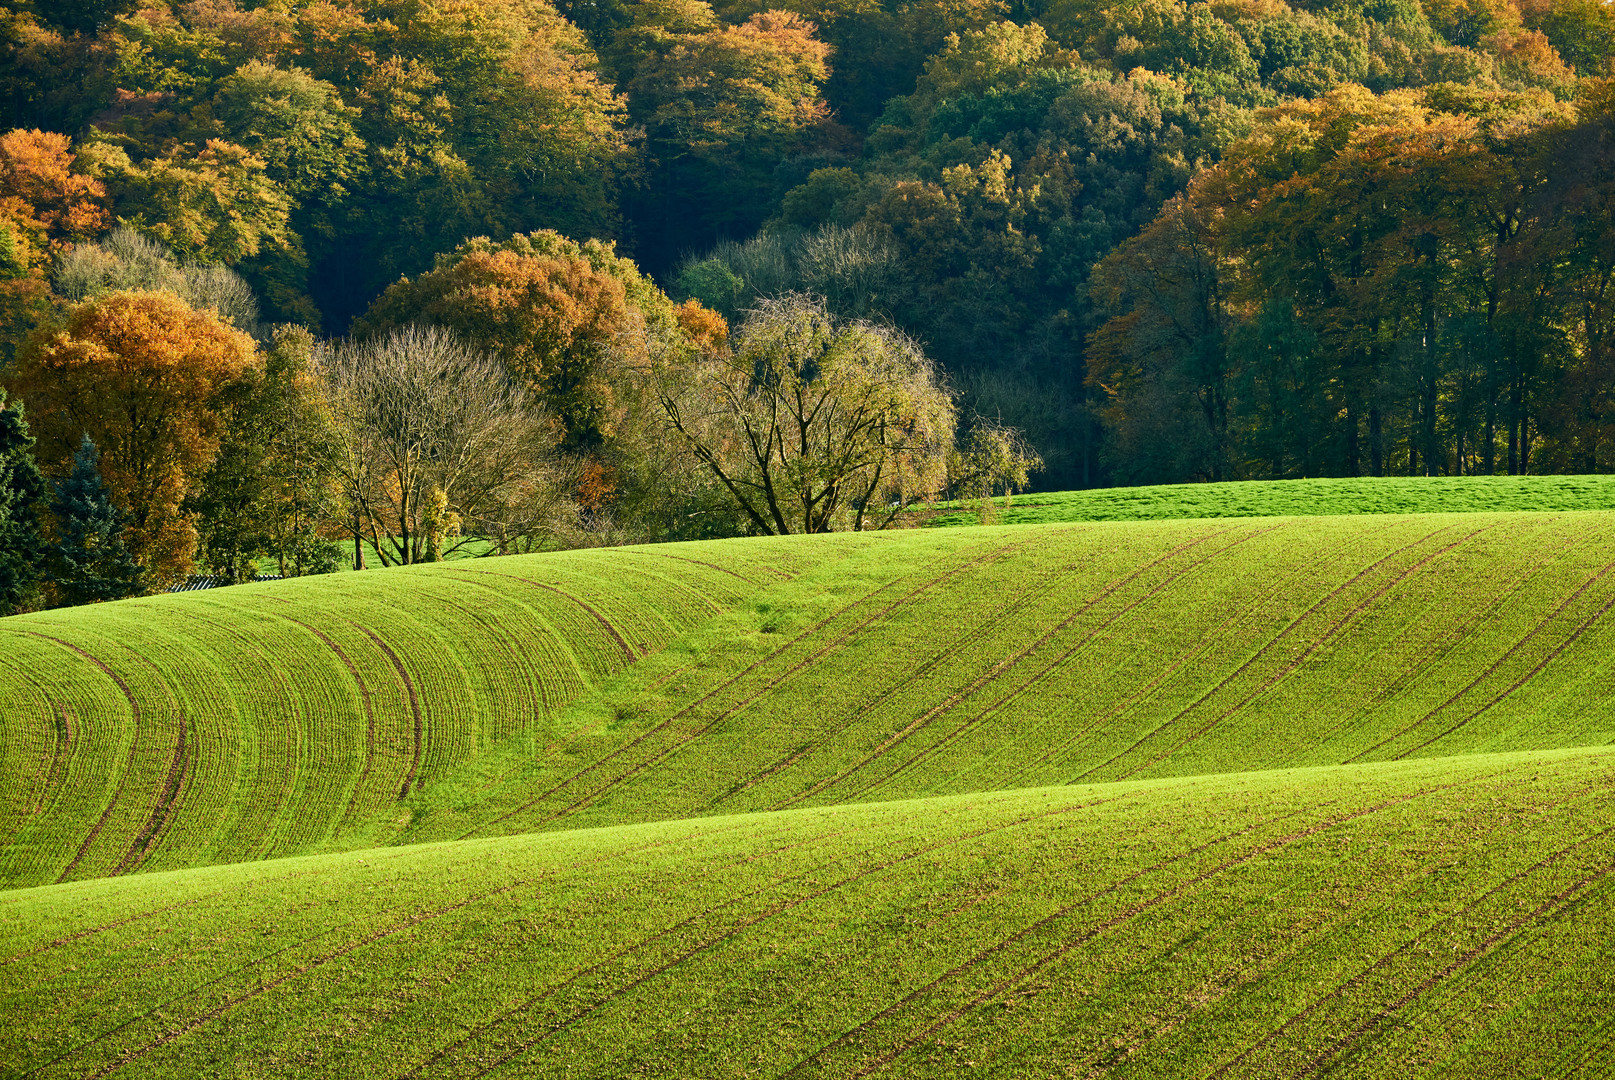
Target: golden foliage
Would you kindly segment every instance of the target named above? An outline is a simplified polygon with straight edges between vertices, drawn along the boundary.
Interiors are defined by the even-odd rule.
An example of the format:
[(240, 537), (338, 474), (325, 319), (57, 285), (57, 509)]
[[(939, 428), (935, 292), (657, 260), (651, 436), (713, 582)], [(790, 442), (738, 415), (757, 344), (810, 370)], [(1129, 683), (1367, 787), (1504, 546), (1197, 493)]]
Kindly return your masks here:
[(191, 571), (196, 538), (194, 523), (182, 507), (183, 500), (217, 453), (221, 434), (220, 396), (249, 370), (256, 356), (252, 340), (207, 311), (194, 311), (172, 294), (142, 291), (110, 293), (73, 309), (62, 329), (37, 335), (20, 353), (12, 386), (26, 401), (38, 440), (38, 457), (47, 469), (64, 467), (86, 432), (101, 450), (101, 469), (115, 501), (129, 514), (129, 547), (156, 587)]

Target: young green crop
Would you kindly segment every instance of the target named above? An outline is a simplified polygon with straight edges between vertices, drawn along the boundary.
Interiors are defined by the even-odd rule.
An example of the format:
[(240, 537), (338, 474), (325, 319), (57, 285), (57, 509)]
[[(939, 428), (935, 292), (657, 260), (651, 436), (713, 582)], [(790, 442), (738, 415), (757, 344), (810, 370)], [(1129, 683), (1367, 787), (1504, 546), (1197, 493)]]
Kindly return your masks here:
[(417, 841), (1054, 784), (1611, 743), (1615, 738), (1615, 704), (1603, 689), (1615, 673), (1610, 607), (1615, 604), (1615, 514), (1478, 514), (1130, 523), (919, 531), (879, 539), (761, 594), (758, 604), (715, 619), (565, 711), (557, 723), (569, 736), (547, 747), (519, 741), (475, 760), (409, 800), (411, 820), (392, 837)]
[(365, 846), (1078, 782), (1605, 744), (1615, 739), (1609, 609), (1615, 602), (1615, 514), (1432, 515), (1106, 523), (753, 540), (474, 562), (345, 577), (341, 588), (299, 581), (27, 617), (0, 623), (9, 650), (0, 663), (0, 865), (13, 885)]
[[(995, 506), (989, 516), (1005, 524), (1050, 523), (1083, 521), (1312, 515), (1615, 510), (1615, 475), (1505, 476), (1336, 478), (1184, 484), (1027, 494), (1014, 497), (1007, 506)], [(983, 517), (979, 507), (949, 503), (928, 524), (943, 526), (978, 524)]]
[(547, 741), (559, 709), (685, 632), (800, 567), (789, 551), (763, 561), (746, 545), (718, 544), (527, 557), (265, 584), (44, 613), (0, 620), (0, 885), (10, 886), (267, 857), (357, 845), (373, 819), (397, 828), (401, 800), (454, 765), (520, 735)]
[(1559, 751), (1069, 787), (726, 817), (359, 852), (0, 892), (0, 1057), (6, 1074), (36, 1077), (354, 1077), (889, 1076), (1338, 1077), (1607, 1075), (1615, 1066), (1607, 1018), (1615, 1012), (1609, 945), (1615, 926), (1615, 755), (1604, 751)]

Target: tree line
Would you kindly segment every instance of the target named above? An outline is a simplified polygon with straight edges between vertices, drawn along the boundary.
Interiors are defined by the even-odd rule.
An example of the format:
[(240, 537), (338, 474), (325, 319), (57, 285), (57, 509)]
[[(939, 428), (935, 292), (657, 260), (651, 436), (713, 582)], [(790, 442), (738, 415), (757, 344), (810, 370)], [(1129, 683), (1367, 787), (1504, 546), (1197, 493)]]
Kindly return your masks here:
[(833, 316), (818, 299), (800, 294), (762, 302), (736, 329), (694, 300), (677, 305), (606, 243), (577, 244), (551, 231), (463, 243), (428, 273), (388, 288), (346, 339), (320, 340), (300, 324), (263, 324), (251, 290), (229, 270), (180, 263), (167, 249), (127, 227), (59, 254), (53, 281), (61, 314), (22, 342), (5, 381), (16, 401), (0, 400), (0, 609), (115, 599), (174, 586), (199, 569), (228, 583), (252, 579), (267, 562), (282, 576), (438, 561), (469, 545), (486, 555), (629, 540), (887, 527), (916, 504), (948, 496), (981, 498), (1025, 485), (1037, 458), (1015, 432), (986, 421), (962, 425), (954, 393), (919, 345), (888, 325)]
[[(893, 524), (918, 500), (1009, 489), (1243, 477), (1604, 470), (1609, 465), (1610, 63), (1615, 11), (1596, 0), (814, 0), (319, 0), (5, 0), (0, 14), (0, 379), (8, 389), (8, 525), (64, 552), (70, 520), (122, 543), (107, 588), (159, 588), (199, 568), (233, 579), (268, 560), (294, 574), (356, 561), (417, 562), (464, 550)], [(74, 570), (39, 554), (32, 603), (70, 596)]]

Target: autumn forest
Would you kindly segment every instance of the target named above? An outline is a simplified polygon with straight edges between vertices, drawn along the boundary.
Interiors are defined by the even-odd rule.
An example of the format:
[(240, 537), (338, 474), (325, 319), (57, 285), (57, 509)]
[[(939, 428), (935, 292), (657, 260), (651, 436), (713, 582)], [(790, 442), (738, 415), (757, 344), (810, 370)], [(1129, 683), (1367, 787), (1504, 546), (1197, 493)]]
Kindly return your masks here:
[(360, 561), (429, 562), (470, 541), (499, 552), (628, 540), (879, 527), (923, 500), (1132, 484), (1299, 477), (1595, 472), (1615, 469), (1615, 8), (1594, 0), (617, 0), (174, 0), (6, 0), (0, 67), (0, 406), (0, 477), (34, 552), (13, 565), (8, 607), (28, 606), (30, 561), (56, 602), (124, 595), (202, 571), (239, 579), (267, 560), (288, 575)]

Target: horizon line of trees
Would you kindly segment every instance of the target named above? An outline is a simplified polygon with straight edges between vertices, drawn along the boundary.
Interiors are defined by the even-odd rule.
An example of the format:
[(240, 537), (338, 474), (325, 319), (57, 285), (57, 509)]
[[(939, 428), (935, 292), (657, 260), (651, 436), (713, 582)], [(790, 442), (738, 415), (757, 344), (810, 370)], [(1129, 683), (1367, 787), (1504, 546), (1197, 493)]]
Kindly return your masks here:
[(261, 324), (252, 291), (232, 273), (186, 264), (132, 229), (60, 253), (52, 277), (60, 314), (25, 339), (1, 385), (0, 490), (0, 613), (168, 589), (200, 568), (228, 583), (250, 580), (266, 558), (286, 577), (336, 570), (351, 543), (356, 570), (370, 551), (384, 566), (435, 562), (471, 543), (495, 555), (628, 540), (889, 527), (917, 504), (946, 497), (986, 498), (1024, 486), (1038, 459), (1013, 430), (984, 421), (964, 425), (947, 382), (921, 348), (890, 326), (833, 316), (818, 299), (800, 294), (763, 302), (737, 328), (692, 300), (677, 306), (606, 243), (577, 244), (551, 231), (464, 243), (421, 277), (395, 283), (345, 340), (321, 341), (302, 326)]
[[(266, 552), (296, 573), (328, 563), (337, 542), (401, 563), (438, 557), (478, 536), (498, 552), (627, 535), (646, 538), (878, 524), (919, 494), (1253, 477), (1607, 470), (1613, 466), (1610, 368), (1615, 6), (1591, 0), (888, 0), (851, 6), (818, 0), (321, 0), (0, 0), (0, 377), (27, 409), (50, 485), (68, 478), (86, 433), (148, 590), (193, 563), (233, 576)], [(103, 384), (145, 396), (122, 420), (95, 393)], [(825, 393), (835, 410), (782, 407)]]

